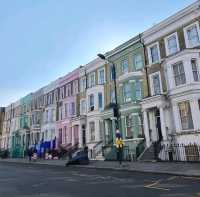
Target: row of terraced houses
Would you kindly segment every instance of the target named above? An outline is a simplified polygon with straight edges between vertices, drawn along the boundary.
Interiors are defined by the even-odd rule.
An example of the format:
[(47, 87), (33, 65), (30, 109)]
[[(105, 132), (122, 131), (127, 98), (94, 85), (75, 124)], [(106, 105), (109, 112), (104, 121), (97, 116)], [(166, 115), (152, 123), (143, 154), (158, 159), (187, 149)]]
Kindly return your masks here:
[[(115, 141), (116, 126), (118, 124), (129, 155), (138, 156), (151, 148), (154, 141), (163, 144), (177, 143), (186, 145), (191, 144), (200, 145), (200, 22), (200, 1), (198, 1), (180, 11), (112, 50), (104, 54), (105, 60), (98, 57), (87, 64), (79, 67), (73, 71), (43, 87), (37, 91), (29, 94), (6, 107), (0, 108), (0, 139), (1, 149), (8, 149), (12, 157), (23, 157), (26, 149), (31, 146), (40, 146), (42, 142), (49, 149), (58, 149), (62, 147), (66, 149), (88, 147), (90, 158), (99, 159), (113, 156), (113, 145)], [(117, 121), (113, 108), (117, 102), (119, 110), (119, 118)], [(113, 74), (113, 65), (115, 66), (116, 80)]]

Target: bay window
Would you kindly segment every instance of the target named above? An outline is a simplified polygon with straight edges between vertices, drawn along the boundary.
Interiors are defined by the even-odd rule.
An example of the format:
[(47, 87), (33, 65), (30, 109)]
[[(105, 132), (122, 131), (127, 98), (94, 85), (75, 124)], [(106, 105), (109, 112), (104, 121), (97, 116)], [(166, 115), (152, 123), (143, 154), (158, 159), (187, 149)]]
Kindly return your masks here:
[(128, 64), (128, 59), (124, 59), (121, 63), (121, 69), (123, 74), (129, 73), (127, 72), (129, 71)]
[(123, 87), (123, 90), (124, 102), (130, 102), (131, 100), (131, 87), (130, 83), (125, 83)]
[(92, 94), (90, 95), (89, 96), (89, 100), (88, 98), (89, 102), (89, 111), (94, 111), (94, 95)]
[(142, 54), (136, 54), (134, 57), (134, 61), (135, 69), (138, 70), (142, 69), (143, 67), (143, 61)]
[(184, 101), (178, 104), (179, 109), (180, 117), (182, 128), (184, 130), (192, 129), (194, 128), (193, 123), (192, 116), (191, 112), (190, 105), (189, 101)]
[(194, 81), (199, 81), (199, 72), (198, 68), (197, 61), (196, 59), (192, 59), (191, 62), (192, 69)]
[(174, 78), (176, 87), (177, 86), (181, 85), (186, 83), (186, 78), (184, 69), (183, 62), (179, 62), (173, 65)]

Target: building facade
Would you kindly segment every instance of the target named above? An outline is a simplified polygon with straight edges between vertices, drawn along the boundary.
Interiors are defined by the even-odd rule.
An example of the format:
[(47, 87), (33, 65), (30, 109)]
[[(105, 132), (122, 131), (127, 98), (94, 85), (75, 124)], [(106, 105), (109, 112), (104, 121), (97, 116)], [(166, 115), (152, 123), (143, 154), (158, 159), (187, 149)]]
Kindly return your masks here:
[(82, 125), (81, 134), (82, 144), (87, 146), (89, 150), (89, 156), (94, 159), (97, 155), (97, 149), (101, 149), (102, 145), (103, 145), (104, 131), (103, 123), (102, 119), (101, 114), (105, 107), (105, 92), (106, 76), (106, 72), (105, 61), (100, 59), (101, 58), (97, 58), (80, 68), (80, 114)]
[(44, 145), (44, 149), (51, 149), (53, 145), (53, 140), (54, 140), (58, 139), (58, 135), (56, 132), (57, 125), (56, 121), (58, 117), (58, 111), (59, 91), (59, 83), (61, 79), (62, 78), (59, 78), (43, 88), (44, 103), (43, 106), (42, 120), (41, 131), (40, 136), (38, 136)]
[(200, 60), (200, 30), (199, 26), (200, 22), (200, 4), (198, 0), (197, 2), (179, 12), (144, 32), (142, 38), (145, 45), (147, 57), (147, 65), (146, 65), (149, 84), (149, 95), (146, 95), (142, 102), (142, 106), (144, 119), (144, 128), (147, 147), (151, 146), (152, 142), (187, 144), (200, 144), (200, 127), (199, 123), (200, 117), (200, 82), (199, 78)]
[(1, 145), (2, 138), (3, 126), (5, 115), (5, 107), (0, 107), (0, 143)]
[(77, 69), (72, 72), (64, 76), (59, 82), (59, 98), (58, 115), (57, 126), (56, 130), (58, 135), (58, 146), (62, 146), (66, 149), (70, 149), (75, 146), (75, 147), (79, 145), (79, 123), (74, 123), (74, 121), (78, 116), (79, 111), (78, 109), (79, 105), (78, 101), (79, 85), (79, 69)]
[[(119, 128), (126, 146), (128, 147), (130, 154), (136, 154), (136, 148), (139, 143), (144, 140), (142, 125), (142, 116), (140, 102), (144, 95), (146, 90), (146, 83), (144, 71), (144, 67), (145, 63), (144, 58), (144, 50), (143, 45), (141, 42), (140, 34), (130, 40), (111, 51), (106, 54), (106, 57), (110, 63), (108, 67), (107, 90), (107, 110), (105, 110), (103, 115), (106, 126), (105, 131), (107, 136), (107, 143), (115, 143), (116, 127), (116, 119), (114, 116), (112, 106), (116, 103), (116, 99), (118, 105), (120, 117), (119, 123)], [(116, 97), (115, 96), (115, 86), (114, 79), (112, 71), (114, 64), (116, 72)]]

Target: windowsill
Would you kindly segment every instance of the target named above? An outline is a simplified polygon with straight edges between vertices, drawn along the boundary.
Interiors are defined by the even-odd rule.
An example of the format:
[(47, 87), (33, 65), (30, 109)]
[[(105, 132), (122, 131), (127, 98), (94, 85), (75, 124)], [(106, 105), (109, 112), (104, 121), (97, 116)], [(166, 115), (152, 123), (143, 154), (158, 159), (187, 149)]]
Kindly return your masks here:
[(199, 47), (200, 46), (200, 42), (199, 44), (192, 46), (186, 46), (187, 49), (191, 49), (197, 47)]

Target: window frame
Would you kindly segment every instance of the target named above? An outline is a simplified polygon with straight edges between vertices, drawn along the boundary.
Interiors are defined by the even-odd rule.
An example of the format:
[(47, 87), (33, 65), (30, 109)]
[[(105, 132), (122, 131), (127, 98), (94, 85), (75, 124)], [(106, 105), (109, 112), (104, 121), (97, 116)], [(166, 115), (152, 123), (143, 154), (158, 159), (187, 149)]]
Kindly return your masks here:
[[(80, 102), (80, 111), (81, 115), (86, 114), (86, 108), (87, 110), (86, 103), (86, 99), (81, 99)], [(84, 106), (84, 108), (82, 107)], [(84, 105), (83, 104), (84, 102)]]
[[(171, 34), (164, 38), (165, 43), (165, 47), (166, 53), (167, 56), (175, 54), (180, 51), (180, 47), (179, 43), (178, 34), (179, 33), (175, 32)], [(173, 53), (170, 53), (168, 39), (172, 37), (175, 36), (176, 39), (177, 51)]]
[[(125, 82), (123, 85), (123, 92), (124, 102), (127, 103), (132, 101), (131, 88), (131, 84), (129, 82)], [(130, 92), (130, 97), (126, 97), (125, 94), (125, 87), (126, 85), (129, 86), (130, 89), (129, 94)]]
[[(129, 62), (128, 58), (124, 58), (123, 60), (122, 58), (120, 65), (121, 65), (121, 69), (122, 75), (129, 73)], [(127, 71), (124, 71), (124, 67), (125, 63), (124, 65), (125, 60), (127, 63)]]
[[(94, 111), (95, 103), (94, 98), (95, 100), (95, 98), (94, 94), (90, 94), (88, 97), (88, 111)], [(91, 96), (93, 96), (93, 105), (91, 105)]]
[[(95, 72), (91, 72), (89, 75), (89, 87), (91, 88), (95, 86), (96, 84), (96, 79)], [(93, 75), (94, 77), (94, 84), (92, 84), (92, 80), (91, 79)]]
[[(155, 42), (151, 44), (152, 45), (147, 46), (148, 56), (149, 63), (150, 65), (158, 63), (162, 62), (161, 61), (160, 49), (159, 42)], [(156, 62), (152, 62), (151, 49), (153, 46), (157, 46), (158, 52), (158, 60)]]
[[(128, 136), (128, 128), (130, 128), (130, 130), (132, 130), (133, 127), (134, 127), (133, 122), (133, 118), (131, 114), (127, 115), (125, 117), (125, 129), (126, 139), (133, 139), (134, 135), (133, 135), (132, 131), (131, 132), (131, 136)], [(130, 123), (130, 125), (127, 124), (128, 120), (127, 122), (127, 117), (129, 119)]]
[[(156, 71), (158, 72), (155, 72), (149, 75), (150, 80), (151, 94), (153, 96), (159, 95), (163, 94), (163, 89), (161, 80), (161, 76), (160, 71)], [(155, 91), (153, 81), (153, 76), (154, 76), (157, 75), (159, 76), (160, 90), (160, 94), (155, 94)]]
[[(200, 46), (200, 26), (198, 21), (195, 22), (183, 28), (184, 33), (184, 37), (186, 46), (186, 48), (191, 48), (195, 47)], [(188, 37), (187, 30), (193, 26), (196, 26), (197, 28), (197, 32), (199, 39), (199, 43), (193, 46), (191, 46), (191, 42), (190, 44)]]
[[(136, 100), (141, 100), (142, 99), (142, 81), (141, 80), (137, 80), (135, 81), (135, 98), (136, 98)], [(138, 98), (136, 92), (139, 92), (140, 93), (140, 96)], [(139, 88), (137, 87), (137, 84), (139, 84)], [(138, 88), (138, 89), (137, 89)]]
[[(103, 108), (103, 93), (102, 92), (98, 92), (98, 106), (99, 110), (102, 110)], [(99, 100), (100, 96), (101, 94), (101, 100), (102, 98), (101, 103), (101, 107), (100, 104), (100, 98)]]
[[(98, 85), (102, 85), (105, 84), (105, 68), (100, 68), (98, 71)], [(102, 70), (104, 73), (103, 83), (100, 79), (100, 74)]]
[[(136, 71), (142, 70), (144, 68), (144, 64), (143, 55), (142, 53), (137, 53), (133, 55), (133, 57), (134, 67)], [(140, 68), (137, 68), (136, 63), (136, 57), (137, 57), (140, 56), (141, 58), (141, 62), (142, 64)]]
[[(178, 106), (179, 121), (180, 121), (181, 128), (183, 131), (188, 130), (194, 130), (194, 123), (192, 115), (191, 105), (190, 100), (185, 100), (181, 101), (177, 104)], [(190, 110), (190, 117), (188, 116), (181, 117), (181, 113), (180, 106), (182, 103), (188, 103), (189, 104), (189, 108), (188, 109)], [(191, 118), (192, 128), (183, 128), (183, 125), (182, 118), (188, 118), (188, 122), (189, 120), (190, 122), (189, 118)], [(189, 113), (187, 112), (186, 114), (188, 115)], [(188, 123), (189, 126), (189, 122)]]
[[(195, 82), (199, 82), (200, 80), (200, 75), (199, 70), (198, 63), (197, 59), (193, 58), (192, 57), (191, 62), (191, 67), (193, 75), (193, 81)], [(195, 61), (196, 70), (193, 70), (193, 66), (192, 65), (193, 65), (192, 62), (193, 61)], [(195, 78), (194, 73), (195, 71), (198, 79), (196, 81)]]
[[(95, 123), (96, 122), (92, 121), (90, 122), (89, 123), (89, 128), (90, 136), (90, 140), (91, 142), (95, 141), (96, 136), (95, 135)], [(91, 125), (93, 126), (93, 130), (90, 128), (92, 128)], [(92, 131), (92, 132), (91, 133), (91, 131)], [(93, 134), (93, 135), (92, 136), (92, 134)]]
[[(172, 66), (173, 78), (175, 87), (178, 87), (182, 85), (185, 85), (187, 82), (185, 70), (184, 63), (183, 61), (178, 61), (180, 62), (177, 62), (171, 65)], [(178, 77), (179, 75), (179, 78), (181, 74), (179, 73), (180, 74), (175, 76), (174, 70), (174, 66), (179, 65), (180, 65), (181, 62), (183, 67), (185, 79), (185, 83), (182, 83), (177, 85), (176, 82), (176, 77)]]

